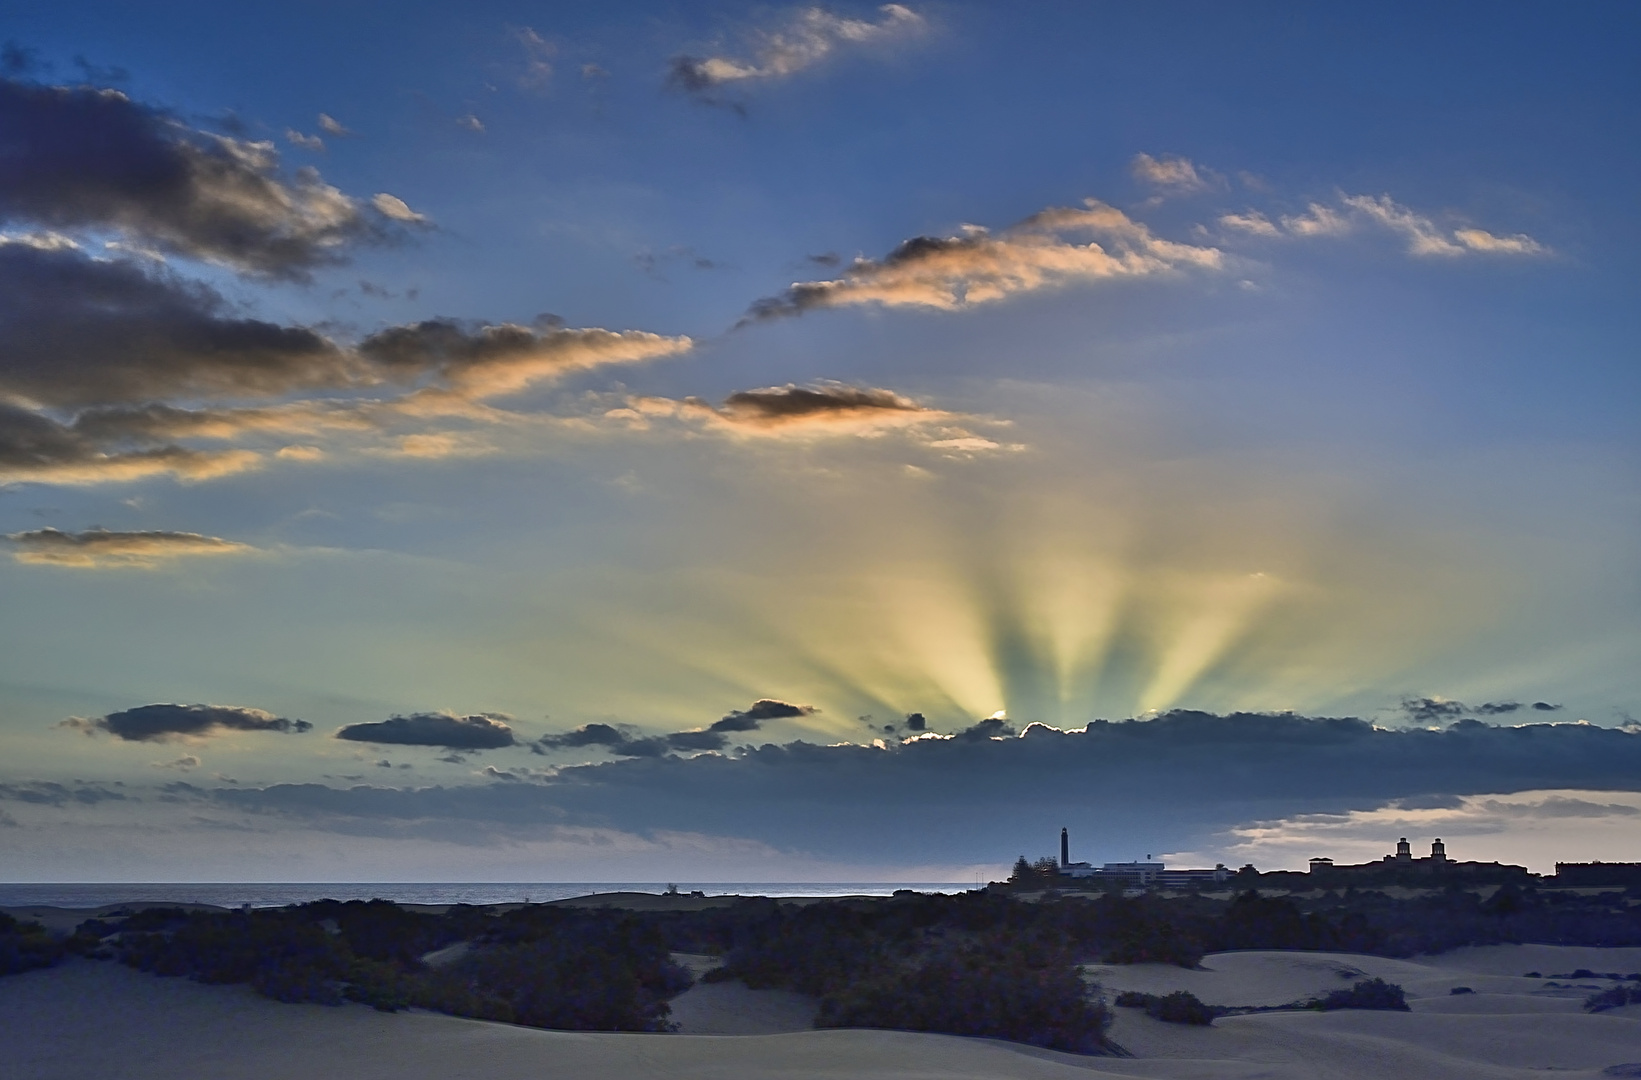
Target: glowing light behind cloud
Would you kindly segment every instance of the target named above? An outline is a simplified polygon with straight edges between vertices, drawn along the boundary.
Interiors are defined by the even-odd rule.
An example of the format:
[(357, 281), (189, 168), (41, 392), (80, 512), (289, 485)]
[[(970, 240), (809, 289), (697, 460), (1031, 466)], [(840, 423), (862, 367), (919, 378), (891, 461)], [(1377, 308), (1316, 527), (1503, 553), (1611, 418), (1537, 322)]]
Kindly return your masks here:
[(870, 713), (881, 723), (918, 710), (943, 730), (1005, 709), (1016, 726), (1036, 721), (1062, 726), (1171, 708), (1373, 709), (1386, 702), (1385, 686), (1418, 684), (1420, 665), (1485, 631), (1521, 594), (1508, 557), (1470, 534), (1446, 535), (1426, 522), (1362, 523), (1375, 515), (1370, 494), (1344, 487), (1326, 470), (1292, 464), (1249, 470), (1227, 453), (1159, 464), (1115, 438), (1074, 458), (1106, 461), (1105, 469), (1063, 474), (1017, 459), (938, 463), (914, 475), (892, 463), (897, 447), (850, 447), (819, 455), (760, 452), (755, 464), (737, 449), (701, 447), (674, 467), (718, 477), (712, 516), (678, 524), (691, 509), (675, 506), (647, 530), (671, 542), (642, 576), (613, 571), (588, 586), (597, 604), (561, 594), (552, 602), (564, 615), (585, 611), (592, 635), (553, 637), (553, 680), (567, 697), (584, 698), (580, 684), (603, 678), (596, 708), (578, 701), (579, 715), (616, 715), (640, 724), (674, 723), (681, 701), (772, 696), (815, 702), (824, 710), (791, 728), (827, 738), (862, 738), (857, 716)]

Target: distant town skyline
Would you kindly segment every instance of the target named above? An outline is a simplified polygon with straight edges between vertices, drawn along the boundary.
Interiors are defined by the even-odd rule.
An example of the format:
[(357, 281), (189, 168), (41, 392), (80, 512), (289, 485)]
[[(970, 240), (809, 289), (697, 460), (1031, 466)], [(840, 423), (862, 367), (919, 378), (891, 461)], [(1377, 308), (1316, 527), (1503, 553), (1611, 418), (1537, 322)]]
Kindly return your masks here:
[(1323, 847), (1357, 859), (1384, 833), (1440, 835), (1487, 860), (1641, 859), (1641, 483), (1636, 102), (1635, 9), (1617, 4), (1313, 10), (1281, 5), (690, 4), (238, 5), (19, 1), (0, 30), (0, 876), (22, 879), (955, 880), (1006, 874), (1015, 837), (1050, 819), (1088, 837), (1089, 857), (1303, 867)]

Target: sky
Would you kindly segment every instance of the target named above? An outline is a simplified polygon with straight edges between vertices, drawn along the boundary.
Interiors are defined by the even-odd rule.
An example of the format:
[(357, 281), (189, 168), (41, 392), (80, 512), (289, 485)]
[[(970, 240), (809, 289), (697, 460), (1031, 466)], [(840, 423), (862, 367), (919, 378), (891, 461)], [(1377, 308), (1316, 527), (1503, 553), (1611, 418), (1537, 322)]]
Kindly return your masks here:
[(1641, 365), (1638, 13), (1631, 4), (981, 4), (125, 4), (15, 0), (0, 28), (0, 877), (15, 881), (968, 881), (1052, 850), (1064, 825), (1077, 858), (1284, 867), (1381, 857), (1399, 836), (1550, 872), (1556, 859), (1641, 859)]

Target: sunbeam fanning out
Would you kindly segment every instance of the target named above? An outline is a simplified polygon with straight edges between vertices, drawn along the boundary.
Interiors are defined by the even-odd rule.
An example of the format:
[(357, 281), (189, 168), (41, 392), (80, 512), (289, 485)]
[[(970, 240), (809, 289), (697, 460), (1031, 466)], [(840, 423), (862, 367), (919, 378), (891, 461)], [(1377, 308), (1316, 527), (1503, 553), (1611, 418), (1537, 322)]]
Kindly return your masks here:
[(1301, 862), (1312, 839), (1373, 848), (1402, 821), (1541, 856), (1587, 819), (1619, 848), (1641, 772), (1623, 772), (1641, 713), (1641, 393), (1634, 4), (1424, 6), (1416, 33), (1391, 33), (1373, 5), (1230, 5), (906, 3), (346, 4), (200, 4), (14, 0), (0, 33), (0, 881), (56, 875), (313, 881), (367, 864), (385, 879), (746, 875), (746, 880), (1005, 872), (1070, 824), (1098, 821), (1102, 850)]

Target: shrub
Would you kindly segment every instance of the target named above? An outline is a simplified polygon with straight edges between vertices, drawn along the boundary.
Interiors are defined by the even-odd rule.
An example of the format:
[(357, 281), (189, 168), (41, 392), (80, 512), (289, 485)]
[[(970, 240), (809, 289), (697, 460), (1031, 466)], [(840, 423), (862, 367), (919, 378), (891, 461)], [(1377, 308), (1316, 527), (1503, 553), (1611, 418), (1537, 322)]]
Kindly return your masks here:
[(1113, 964), (1162, 963), (1172, 964), (1189, 969), (1199, 967), (1204, 951), (1200, 944), (1171, 922), (1141, 919), (1124, 928), (1103, 955), (1104, 962)]
[(1154, 1018), (1165, 1022), (1204, 1026), (1213, 1024), (1214, 1011), (1188, 991), (1175, 991), (1157, 999), (1154, 1005), (1147, 1007), (1147, 1014)]
[(1351, 989), (1334, 991), (1313, 1003), (1313, 1007), (1326, 1011), (1342, 1009), (1359, 1009), (1409, 1011), (1403, 988), (1398, 985), (1387, 983), (1381, 977), (1357, 982)]
[(1211, 1024), (1216, 1014), (1215, 1010), (1187, 991), (1177, 991), (1161, 996), (1134, 991), (1124, 991), (1117, 996), (1115, 1004), (1121, 1007), (1141, 1008), (1152, 1018), (1165, 1022), (1207, 1026)]
[(22, 923), (8, 915), (0, 912), (0, 975), (12, 974), (56, 965), (65, 957), (66, 949), (63, 943), (54, 938), (39, 923)]
[(1599, 1012), (1632, 1004), (1641, 1004), (1641, 988), (1633, 988), (1617, 986), (1590, 996), (1584, 1001), (1584, 1008), (1591, 1012)]
[(1106, 1049), (1104, 1034), (1111, 1018), (1101, 1002), (1091, 999), (1077, 968), (1068, 961), (1035, 961), (1019, 950), (1004, 951), (972, 949), (939, 952), (887, 976), (860, 983), (823, 1000), (816, 1027), (868, 1027), (1000, 1038), (1068, 1052), (1094, 1053)]

